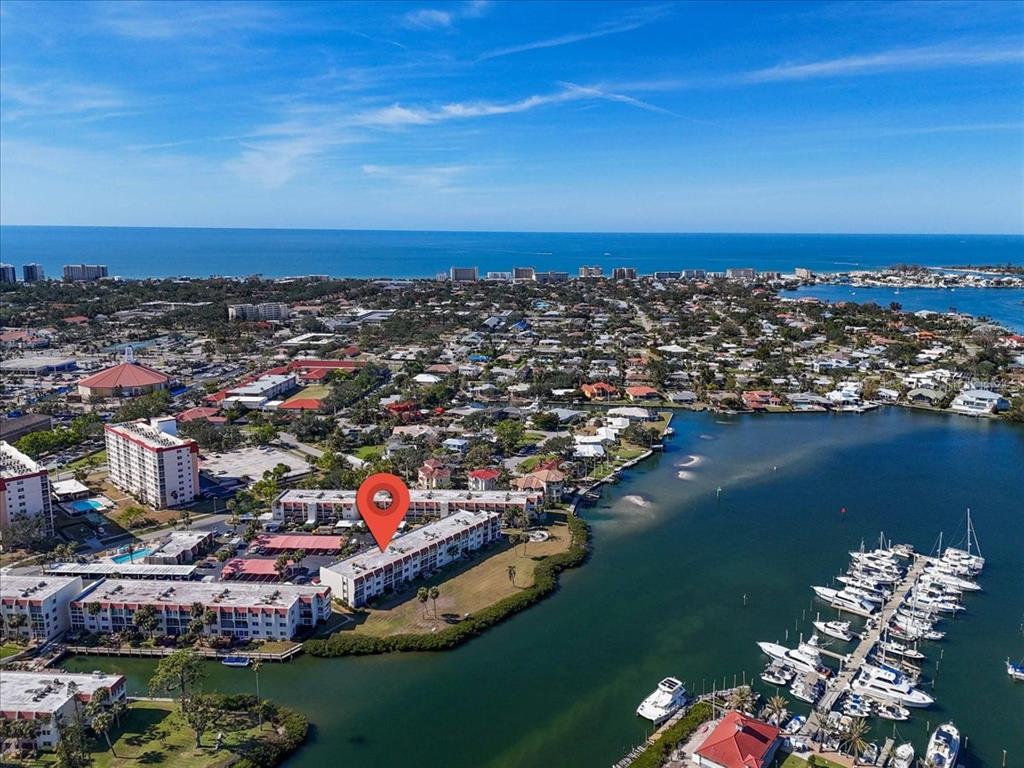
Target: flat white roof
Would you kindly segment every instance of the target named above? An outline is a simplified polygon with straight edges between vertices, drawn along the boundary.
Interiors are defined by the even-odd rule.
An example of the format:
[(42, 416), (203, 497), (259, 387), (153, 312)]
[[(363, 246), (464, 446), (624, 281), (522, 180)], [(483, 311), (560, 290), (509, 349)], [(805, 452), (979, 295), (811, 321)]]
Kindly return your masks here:
[(259, 378), (254, 381), (248, 383), (228, 390), (228, 394), (236, 396), (262, 396), (268, 391), (283, 384), (294, 383), (296, 379), (295, 374), (271, 374)]
[(44, 600), (54, 595), (69, 584), (76, 581), (76, 577), (46, 576), (19, 576), (5, 574), (0, 580), (0, 599), (29, 599)]
[(95, 673), (69, 673), (57, 670), (41, 672), (0, 671), (0, 707), (5, 712), (57, 713), (73, 696), (91, 696), (100, 688), (111, 689), (125, 679), (122, 675)]
[(103, 602), (152, 604), (185, 605), (197, 602), (210, 606), (216, 605), (238, 608), (287, 608), (300, 598), (309, 598), (325, 592), (326, 587), (232, 582), (170, 582), (116, 579), (109, 579), (85, 596), (81, 602)]
[[(539, 492), (517, 492), (500, 490), (488, 491), (473, 491), (458, 489), (409, 489), (411, 502), (446, 501), (450, 503), (464, 501), (495, 503), (526, 503), (529, 499), (538, 497)], [(276, 498), (275, 503), (291, 502), (302, 502), (355, 503), (356, 490), (342, 489), (289, 489)]]
[(41, 471), (45, 468), (5, 441), (0, 441), (0, 478), (13, 478)]
[(169, 448), (189, 446), (191, 442), (160, 430), (145, 421), (136, 422), (128, 422), (112, 425), (107, 425), (106, 429), (122, 437), (129, 437), (140, 441), (152, 448)]
[(110, 562), (66, 563), (56, 563), (45, 566), (47, 572), (54, 575), (79, 576), (110, 576), (119, 573), (126, 577), (130, 574), (170, 578), (191, 577), (197, 569), (196, 565), (186, 564), (163, 565), (138, 562), (119, 564)]
[(390, 564), (426, 548), (475, 524), (501, 517), (499, 513), (486, 511), (472, 512), (458, 512), (440, 520), (393, 539), (386, 551), (382, 552), (377, 548), (356, 555), (326, 567), (330, 570), (348, 578), (354, 578)]

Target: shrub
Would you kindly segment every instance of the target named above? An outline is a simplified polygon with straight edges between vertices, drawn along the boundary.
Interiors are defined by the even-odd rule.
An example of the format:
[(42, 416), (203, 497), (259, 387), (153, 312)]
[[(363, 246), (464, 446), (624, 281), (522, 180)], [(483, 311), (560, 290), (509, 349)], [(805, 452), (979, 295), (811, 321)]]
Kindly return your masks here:
[(698, 702), (680, 720), (671, 726), (652, 744), (632, 762), (631, 768), (658, 768), (664, 763), (671, 751), (693, 734), (697, 728), (712, 717), (712, 709), (709, 703), (703, 702)]
[(341, 632), (327, 638), (306, 640), (304, 650), (314, 656), (329, 657), (411, 651), (438, 651), (452, 648), (478, 635), (512, 615), (534, 604), (556, 590), (558, 585), (558, 575), (561, 571), (581, 565), (589, 555), (589, 526), (580, 517), (568, 516), (568, 524), (572, 540), (568, 550), (545, 558), (535, 568), (533, 585), (475, 613), (458, 623), (434, 633), (408, 634), (377, 637)]

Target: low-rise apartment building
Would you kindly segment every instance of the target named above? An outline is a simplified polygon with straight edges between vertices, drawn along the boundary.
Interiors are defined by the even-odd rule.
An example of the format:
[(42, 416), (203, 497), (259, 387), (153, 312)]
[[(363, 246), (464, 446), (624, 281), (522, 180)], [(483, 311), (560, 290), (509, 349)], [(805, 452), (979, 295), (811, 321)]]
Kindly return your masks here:
[(204, 627), (204, 634), (247, 639), (290, 640), (304, 627), (312, 627), (330, 617), (332, 595), (330, 586), (301, 586), (277, 584), (194, 582), (167, 582), (138, 580), (109, 579), (99, 583), (70, 603), (70, 620), (72, 629), (104, 634), (119, 632), (132, 625), (135, 612), (143, 606), (154, 606), (157, 624), (154, 634), (177, 636), (185, 633), (194, 616), (193, 606), (197, 604), (216, 614), (216, 621)]
[[(110, 480), (117, 487), (154, 508), (174, 507), (192, 502), (199, 491), (198, 460), (198, 445), (193, 441), (180, 438), (145, 421), (139, 421), (105, 426), (105, 437)], [(172, 419), (159, 421), (169, 428), (174, 423)]]
[(38, 463), (6, 442), (0, 440), (0, 531), (7, 529), (12, 522), (20, 518), (36, 518), (41, 520), (42, 532), (47, 536), (53, 535), (53, 526), (50, 483), (48, 473), (44, 466)]
[(256, 304), (237, 304), (228, 306), (228, 320), (233, 321), (280, 321), (287, 320), (291, 314), (288, 304), (276, 302), (268, 302)]
[[(535, 516), (544, 505), (544, 495), (542, 491), (521, 492), (499, 491), (472, 491), (452, 489), (410, 489), (410, 503), (407, 515), (410, 519), (435, 518), (443, 519), (454, 513), (463, 511), (474, 512), (480, 511), (531, 516)], [(315, 525), (362, 520), (355, 503), (356, 490), (344, 490), (290, 489), (281, 494), (272, 502), (271, 509), (274, 520), (283, 523)]]
[(476, 550), (499, 539), (501, 535), (501, 513), (481, 510), (477, 512), (459, 512), (394, 539), (384, 552), (373, 549), (320, 569), (321, 584), (330, 586), (335, 596), (353, 607), (361, 606), (377, 595), (395, 590), (424, 573), (433, 571), (453, 561), (464, 552)]
[(51, 669), (40, 672), (0, 671), (0, 718), (11, 721), (31, 721), (38, 727), (33, 739), (0, 739), (5, 747), (16, 741), (21, 748), (31, 743), (37, 750), (52, 750), (59, 741), (61, 724), (73, 722), (79, 709), (90, 703), (99, 692), (103, 691), (104, 700), (110, 703), (125, 700), (127, 688), (125, 676), (119, 674), (87, 673), (71, 673)]
[(83, 591), (83, 580), (77, 576), (22, 576), (7, 574), (0, 578), (0, 615), (4, 636), (24, 638), (42, 642), (50, 640), (69, 628), (69, 604)]

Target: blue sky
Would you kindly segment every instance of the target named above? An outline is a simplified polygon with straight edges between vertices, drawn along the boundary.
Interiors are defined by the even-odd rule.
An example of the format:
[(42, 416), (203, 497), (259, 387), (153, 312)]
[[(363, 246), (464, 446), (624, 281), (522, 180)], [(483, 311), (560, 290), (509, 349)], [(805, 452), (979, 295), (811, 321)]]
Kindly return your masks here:
[(2, 2), (0, 11), (0, 221), (9, 224), (631, 231), (996, 233), (1024, 231), (1024, 4), (1018, 3), (521, 3), (56, 3)]

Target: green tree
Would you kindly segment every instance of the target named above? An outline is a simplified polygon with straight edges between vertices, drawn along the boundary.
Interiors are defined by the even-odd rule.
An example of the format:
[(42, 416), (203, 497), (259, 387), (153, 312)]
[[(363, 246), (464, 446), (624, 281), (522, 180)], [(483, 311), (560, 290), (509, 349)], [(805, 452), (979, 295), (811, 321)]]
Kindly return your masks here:
[(525, 434), (525, 430), (523, 426), (520, 422), (508, 419), (497, 424), (494, 431), (498, 443), (505, 455), (511, 455), (516, 451)]
[(204, 695), (195, 695), (190, 701), (188, 709), (183, 712), (183, 717), (195, 734), (195, 749), (200, 749), (203, 734), (209, 729), (219, 711), (217, 705), (211, 697)]
[(133, 624), (140, 630), (151, 636), (153, 632), (158, 626), (159, 622), (156, 610), (153, 605), (143, 605), (135, 610), (132, 619)]
[(429, 597), (429, 590), (425, 587), (420, 587), (417, 591), (417, 599), (421, 602), (422, 608), (422, 612), (424, 617), (426, 616), (425, 609), (426, 604)]
[(437, 611), (436, 602), (440, 594), (440, 589), (436, 586), (434, 586), (429, 589), (429, 596), (433, 604), (433, 610), (435, 620), (437, 617)]
[(184, 713), (189, 706), (190, 700), (201, 687), (206, 675), (202, 657), (192, 649), (181, 649), (163, 658), (157, 665), (149, 683), (151, 695), (169, 694), (178, 701), (180, 710)]

